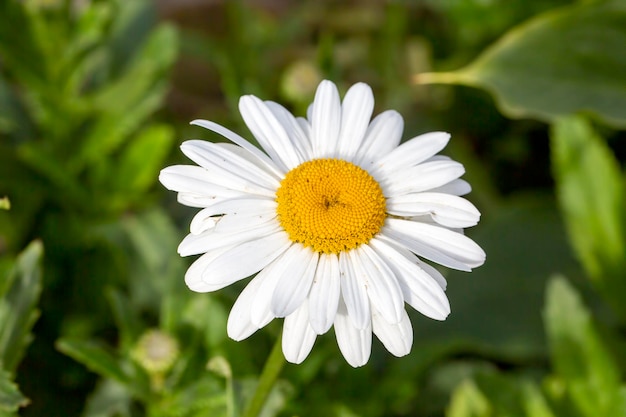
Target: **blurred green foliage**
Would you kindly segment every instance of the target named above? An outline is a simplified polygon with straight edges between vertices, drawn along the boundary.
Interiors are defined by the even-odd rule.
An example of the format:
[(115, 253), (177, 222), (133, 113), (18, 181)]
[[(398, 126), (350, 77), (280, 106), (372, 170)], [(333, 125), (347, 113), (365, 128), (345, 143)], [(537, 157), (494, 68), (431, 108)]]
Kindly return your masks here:
[[(196, 117), (208, 118), (247, 135), (236, 106), (240, 94), (252, 94), (286, 103), (296, 114), (303, 115), (320, 78), (332, 78), (342, 89), (359, 80), (374, 87), (378, 112), (393, 107), (405, 117), (407, 135), (445, 129), (454, 135), (446, 152), (465, 165), (474, 190), (470, 196), (484, 214), (480, 226), (467, 232), (487, 250), (488, 263), (468, 276), (448, 272), (452, 317), (440, 324), (410, 312), (416, 333), (413, 353), (396, 359), (376, 343), (368, 366), (354, 370), (342, 360), (332, 334), (319, 338), (309, 358), (301, 366), (286, 365), (264, 409), (263, 416), (509, 416), (564, 417), (618, 416), (626, 414), (624, 380), (626, 244), (624, 109), (624, 1), (508, 0), (434, 0), (345, 2), (189, 2), (134, 0), (0, 0), (0, 383), (0, 415), (37, 416), (239, 416), (252, 394), (261, 368), (281, 327), (276, 322), (240, 344), (226, 338), (225, 322), (240, 285), (212, 294), (191, 294), (182, 281), (189, 260), (179, 258), (175, 251), (193, 211), (179, 206), (156, 182), (160, 168), (183, 159), (174, 144), (191, 137), (220, 141), (217, 136), (186, 125)], [(151, 357), (145, 345), (164, 348), (166, 357)], [(449, 85), (414, 85), (429, 80)]]

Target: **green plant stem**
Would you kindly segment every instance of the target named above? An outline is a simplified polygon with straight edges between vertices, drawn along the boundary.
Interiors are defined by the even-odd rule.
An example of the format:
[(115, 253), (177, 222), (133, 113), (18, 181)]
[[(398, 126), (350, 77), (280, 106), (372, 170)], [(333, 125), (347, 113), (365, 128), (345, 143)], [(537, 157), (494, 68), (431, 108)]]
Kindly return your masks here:
[(284, 357), (282, 351), (282, 337), (279, 336), (276, 341), (274, 346), (265, 364), (255, 392), (244, 411), (241, 417), (258, 417), (285, 363)]

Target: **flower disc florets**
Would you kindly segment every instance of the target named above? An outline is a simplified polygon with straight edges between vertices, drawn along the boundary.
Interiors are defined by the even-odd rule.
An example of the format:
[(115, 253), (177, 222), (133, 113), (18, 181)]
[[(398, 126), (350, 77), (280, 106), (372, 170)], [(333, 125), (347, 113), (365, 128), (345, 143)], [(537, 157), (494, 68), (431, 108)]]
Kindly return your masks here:
[(338, 254), (355, 248), (361, 244), (369, 242), (372, 237), (380, 231), (385, 219), (385, 199), (379, 184), (363, 169), (346, 161), (335, 159), (316, 159), (302, 164), (287, 173), (276, 193), (277, 211), (280, 223), (293, 242), (299, 242), (317, 252)]

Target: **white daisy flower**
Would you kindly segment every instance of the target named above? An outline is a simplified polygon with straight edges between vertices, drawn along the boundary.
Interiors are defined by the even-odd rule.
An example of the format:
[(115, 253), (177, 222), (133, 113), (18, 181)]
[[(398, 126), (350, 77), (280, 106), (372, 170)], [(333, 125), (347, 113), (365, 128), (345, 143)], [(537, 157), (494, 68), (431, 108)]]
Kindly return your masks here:
[(179, 203), (201, 209), (191, 222), (190, 233), (179, 246), (180, 256), (201, 255), (190, 267), (185, 276), (186, 284), (195, 292), (212, 292), (256, 274), (243, 290), (231, 310), (227, 325), (228, 336), (238, 341), (246, 338), (276, 318), (284, 318), (282, 346), (287, 361), (300, 364), (308, 355), (318, 335), (326, 333), (333, 325), (339, 348), (350, 366), (363, 366), (369, 359), (373, 332), (394, 356), (408, 355), (414, 336), (405, 303), (434, 320), (444, 320), (450, 312), (444, 276), (422, 259), (465, 272), (484, 264), (485, 252), (463, 233), (461, 229), (476, 225), (481, 213), (461, 196), (471, 191), (468, 183), (458, 178), (465, 172), (461, 164), (438, 154), (446, 145), (451, 135), (439, 131), (420, 135), (400, 145), (404, 121), (396, 111), (385, 111), (370, 121), (375, 101), (370, 87), (362, 82), (351, 87), (341, 103), (336, 86), (330, 81), (321, 82), (306, 118), (297, 118), (279, 104), (244, 95), (239, 104), (241, 115), (263, 151), (233, 132), (213, 122), (198, 119), (191, 123), (223, 135), (234, 144), (192, 140), (182, 143), (182, 152), (199, 166), (170, 166), (162, 170), (159, 180), (169, 189), (178, 192)]

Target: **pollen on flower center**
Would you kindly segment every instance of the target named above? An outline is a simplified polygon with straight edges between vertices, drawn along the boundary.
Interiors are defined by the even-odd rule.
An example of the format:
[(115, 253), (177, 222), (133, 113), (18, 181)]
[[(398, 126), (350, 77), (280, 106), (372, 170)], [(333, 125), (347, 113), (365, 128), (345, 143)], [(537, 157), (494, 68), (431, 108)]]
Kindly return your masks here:
[(317, 159), (303, 163), (287, 173), (276, 193), (277, 211), (280, 222), (292, 241), (311, 247), (315, 251), (325, 253), (338, 253), (356, 248), (361, 244), (366, 243), (379, 232), (384, 223), (386, 203), (381, 187), (368, 172), (351, 163), (336, 159)]

